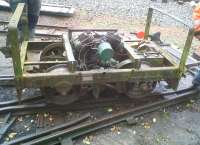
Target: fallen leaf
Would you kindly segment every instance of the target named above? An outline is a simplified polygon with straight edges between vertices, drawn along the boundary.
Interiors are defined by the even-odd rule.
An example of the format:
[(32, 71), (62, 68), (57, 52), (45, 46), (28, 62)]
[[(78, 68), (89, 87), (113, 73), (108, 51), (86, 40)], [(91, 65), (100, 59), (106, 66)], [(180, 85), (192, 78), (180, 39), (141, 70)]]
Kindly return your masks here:
[(71, 112), (69, 112), (69, 116), (72, 116), (74, 114)]
[(192, 104), (191, 103), (187, 103), (186, 106), (188, 108), (192, 107)]
[(190, 100), (190, 103), (195, 103), (195, 100)]
[(166, 112), (166, 109), (164, 107), (163, 112)]
[(25, 130), (30, 131), (30, 127), (29, 127)]
[(50, 123), (51, 122), (53, 121), (53, 117), (51, 115), (49, 118)]
[(24, 116), (27, 118), (28, 118), (31, 116), (29, 115)]
[(26, 125), (24, 125), (24, 128), (27, 129), (29, 127)]
[(93, 140), (94, 136), (90, 135), (89, 138), (89, 140)]
[(90, 140), (87, 136), (83, 139), (83, 143), (87, 145), (90, 145), (91, 144)]
[(142, 116), (140, 116), (140, 120), (143, 120), (145, 118)]
[(114, 110), (112, 108), (107, 108), (109, 109), (106, 111), (111, 112)]
[(12, 139), (18, 134), (14, 132), (12, 133), (11, 133), (7, 136), (11, 139)]
[(48, 113), (44, 113), (44, 116), (45, 118), (49, 116), (49, 114)]
[(119, 133), (121, 128), (116, 126), (114, 126), (110, 129), (112, 132), (116, 132), (120, 134), (121, 133)]
[(143, 124), (143, 127), (146, 129), (150, 129), (151, 127), (149, 123), (147, 122)]
[(22, 93), (25, 93), (26, 91), (26, 89), (22, 89)]
[(24, 121), (23, 120), (23, 117), (19, 117), (16, 119), (20, 122)]
[(136, 135), (136, 131), (134, 129), (133, 134)]
[(156, 123), (157, 121), (157, 119), (155, 118), (153, 118), (153, 123)]

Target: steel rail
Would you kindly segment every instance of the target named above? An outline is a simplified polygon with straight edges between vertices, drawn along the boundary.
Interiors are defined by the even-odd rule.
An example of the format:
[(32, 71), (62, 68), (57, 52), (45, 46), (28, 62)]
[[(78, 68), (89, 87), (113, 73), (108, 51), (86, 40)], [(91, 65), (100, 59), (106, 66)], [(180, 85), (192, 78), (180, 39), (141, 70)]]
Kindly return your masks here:
[(1, 108), (0, 109), (0, 114), (3, 113), (9, 112), (13, 112), (27, 110), (33, 110), (37, 111), (35, 110), (47, 107), (47, 104), (45, 103), (41, 103), (37, 104), (25, 104), (23, 105), (9, 106)]
[[(112, 106), (129, 105), (134, 103), (137, 101), (134, 99), (132, 99), (120, 96), (119, 98), (106, 98), (95, 100), (86, 101), (82, 100), (79, 101), (68, 105), (63, 108), (63, 106), (55, 105), (50, 105), (46, 103), (45, 104), (44, 98), (46, 97), (42, 96), (38, 95), (38, 96), (22, 98), (21, 102), (14, 100), (3, 102), (0, 103), (0, 114), (6, 113), (7, 112), (11, 112), (17, 114), (20, 112), (22, 113), (20, 114), (30, 114), (35, 112), (36, 111), (41, 112), (39, 111), (52, 110), (58, 110), (71, 111), (88, 110), (98, 108), (108, 107)], [(163, 93), (161, 94), (150, 94), (150, 95), (146, 97), (145, 102), (148, 102), (152, 100), (156, 101), (160, 99), (164, 96), (175, 95), (175, 94), (178, 95), (182, 93), (190, 91), (195, 89), (192, 87), (182, 90), (175, 91)], [(139, 100), (137, 100), (138, 103), (136, 104), (141, 104), (145, 101)], [(36, 101), (38, 102), (34, 102), (34, 100)], [(41, 103), (36, 103), (39, 102)], [(149, 97), (149, 101), (148, 99)]]
[[(16, 115), (27, 114), (35, 113), (36, 111), (38, 112), (58, 110), (69, 111), (74, 111), (87, 110), (100, 108), (114, 106), (118, 106), (122, 104), (127, 104), (127, 105), (134, 102), (133, 100), (127, 99), (120, 98), (122, 99), (115, 98), (111, 99), (99, 100), (94, 100), (86, 102), (87, 101), (81, 102), (81, 101), (76, 103), (76, 102), (63, 107), (61, 104), (61, 106), (55, 105), (50, 105), (46, 103), (43, 101), (44, 103), (35, 103), (30, 101), (31, 104), (22, 104), (10, 106), (7, 106), (0, 108), (0, 114), (3, 114), (7, 112), (11, 112)], [(36, 101), (38, 102), (38, 100)]]
[(194, 98), (194, 96), (198, 94), (198, 90), (190, 90), (192, 91), (183, 92), (178, 95), (176, 95), (176, 97), (171, 99), (167, 99), (159, 101), (149, 104), (135, 108), (132, 108), (115, 114), (92, 121), (92, 122), (79, 125), (60, 131), (54, 132), (54, 134), (51, 134), (32, 140), (28, 142), (24, 143), (24, 145), (41, 145), (49, 142), (53, 142), (57, 143), (60, 142), (58, 138), (65, 138), (74, 139), (84, 135), (101, 129), (118, 123), (127, 121), (127, 118), (131, 115), (132, 117), (136, 117), (142, 115), (156, 111), (160, 109), (178, 104)]
[(0, 107), (2, 108), (3, 107), (7, 107), (12, 105), (16, 105), (20, 103), (22, 103), (21, 104), (30, 102), (36, 100), (40, 100), (44, 98), (43, 96), (39, 95), (37, 96), (25, 97), (21, 98), (21, 102), (19, 102), (19, 100), (18, 99), (14, 99), (9, 101), (0, 102)]
[(14, 144), (18, 144), (23, 143), (30, 140), (36, 139), (36, 138), (50, 134), (60, 130), (68, 128), (76, 125), (85, 121), (91, 117), (90, 113), (86, 113), (88, 114), (83, 115), (78, 118), (68, 122), (52, 128), (47, 130), (42, 131), (35, 134), (31, 134), (18, 139), (16, 139), (8, 143), (9, 145)]
[(14, 123), (16, 121), (16, 117), (11, 118), (13, 119), (9, 119), (11, 120), (7, 122), (1, 126), (0, 131), (0, 140), (2, 140), (5, 135)]
[(14, 86), (15, 84), (15, 83), (14, 79), (15, 77), (11, 75), (0, 75), (0, 86)]

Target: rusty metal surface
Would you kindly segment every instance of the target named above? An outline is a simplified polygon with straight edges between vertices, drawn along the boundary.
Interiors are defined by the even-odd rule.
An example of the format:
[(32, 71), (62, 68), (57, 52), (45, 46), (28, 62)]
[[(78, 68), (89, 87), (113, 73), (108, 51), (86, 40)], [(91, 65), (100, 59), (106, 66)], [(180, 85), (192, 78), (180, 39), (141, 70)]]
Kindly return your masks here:
[[(25, 97), (21, 99), (21, 103), (24, 103), (29, 101), (40, 100), (41, 98), (41, 101), (43, 97), (39, 95), (37, 96)], [(16, 105), (20, 102), (16, 99), (9, 101), (0, 102), (0, 107), (11, 106), (12, 105)]]

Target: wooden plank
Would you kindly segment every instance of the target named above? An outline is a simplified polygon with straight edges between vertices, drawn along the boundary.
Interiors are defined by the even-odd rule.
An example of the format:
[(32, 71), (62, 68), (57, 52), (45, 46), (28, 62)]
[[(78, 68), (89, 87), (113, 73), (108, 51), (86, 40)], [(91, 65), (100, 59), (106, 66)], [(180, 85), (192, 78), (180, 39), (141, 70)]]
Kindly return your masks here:
[(53, 15), (60, 16), (66, 16), (70, 17), (74, 15), (73, 14), (75, 13), (75, 8), (68, 6), (70, 7), (64, 7), (54, 6), (46, 5), (42, 5), (41, 8), (41, 14)]
[(39, 65), (52, 64), (67, 64), (70, 62), (68, 61), (37, 61), (33, 62), (25, 62), (24, 65)]
[(147, 40), (149, 36), (150, 28), (153, 14), (153, 8), (149, 8), (148, 10), (147, 21), (146, 19), (145, 33), (144, 39), (146, 39)]
[(193, 28), (189, 30), (186, 42), (185, 43), (185, 44), (182, 55), (180, 61), (179, 67), (180, 71), (180, 78), (181, 76), (184, 72), (186, 68), (185, 66), (186, 64), (189, 53), (191, 47), (194, 34), (195, 30)]
[(21, 78), (23, 71), (21, 65), (22, 67), (21, 63), (20, 52), (20, 46), (18, 38), (19, 34), (18, 36), (18, 25), (24, 9), (25, 7), (26, 6), (22, 3), (19, 3), (17, 7), (9, 23), (8, 28), (8, 38), (10, 45), (11, 53), (13, 61), (14, 70), (16, 78), (17, 81), (20, 77)]
[(136, 54), (138, 53), (134, 52), (134, 48), (133, 48), (129, 45), (126, 43), (124, 43), (124, 47), (127, 51), (129, 55), (132, 60), (138, 60), (142, 58), (138, 55)]
[(22, 15), (23, 11), (25, 7), (26, 6), (22, 3), (19, 3), (16, 9), (9, 22), (8, 28), (9, 30), (9, 27), (14, 27), (18, 26), (18, 24)]
[[(22, 82), (23, 80), (23, 85), (27, 87), (38, 87), (51, 86), (53, 87), (56, 83), (56, 82), (63, 81), (67, 81), (73, 84), (89, 84), (94, 83), (115, 82), (129, 81), (146, 80), (157, 80), (173, 78), (177, 78), (178, 71), (178, 67), (155, 67), (153, 68), (149, 68), (140, 70), (132, 69), (113, 69), (86, 71), (77, 71), (73, 73), (68, 72), (66, 73), (44, 73), (24, 74), (23, 77)], [(48, 83), (50, 82), (54, 82), (55, 83)]]
[(178, 64), (176, 60), (174, 58), (171, 53), (166, 50), (165, 51), (165, 46), (163, 46), (163, 47), (158, 44), (154, 43), (156, 42), (150, 41), (150, 46), (151, 44), (153, 48), (154, 46), (154, 48), (158, 53), (159, 51), (161, 55), (165, 58), (174, 66), (178, 66)]
[(146, 60), (144, 61), (151, 62), (157, 62), (155, 61), (159, 62), (160, 65), (164, 60), (164, 58), (160, 53), (159, 56), (151, 56), (153, 55), (148, 56), (144, 56), (144, 54), (138, 53), (137, 54), (134, 50), (134, 48), (132, 48), (129, 44), (125, 43), (124, 42), (124, 47), (127, 51), (131, 60), (133, 60), (133, 63), (134, 61), (136, 65), (135, 66), (138, 70), (140, 66), (140, 62)]
[[(181, 56), (182, 54), (182, 50), (180, 49), (176, 46), (172, 44), (170, 48), (170, 46), (165, 46), (162, 48), (169, 52), (172, 56), (177, 62), (178, 63), (180, 63)], [(189, 56), (187, 60), (187, 61), (186, 65), (190, 65), (198, 63), (197, 62), (197, 60), (190, 56)]]
[(3, 10), (10, 10), (10, 6), (9, 3), (3, 0), (0, 0), (0, 9)]
[[(42, 4), (40, 12), (42, 14), (49, 15), (64, 16), (69, 17), (73, 16), (73, 15), (75, 12), (75, 8), (71, 7), (72, 6), (64, 7), (52, 5), (48, 5)], [(11, 11), (10, 4), (4, 1), (0, 0), (0, 9), (7, 10), (7, 11)]]

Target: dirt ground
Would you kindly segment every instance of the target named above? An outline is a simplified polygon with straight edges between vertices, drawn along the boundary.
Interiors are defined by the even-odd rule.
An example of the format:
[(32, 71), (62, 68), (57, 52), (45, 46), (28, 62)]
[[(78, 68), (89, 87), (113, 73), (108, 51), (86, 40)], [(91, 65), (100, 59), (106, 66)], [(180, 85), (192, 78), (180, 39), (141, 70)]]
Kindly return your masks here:
[[(136, 125), (119, 124), (88, 135), (78, 139), (74, 141), (76, 145), (118, 145), (200, 145), (200, 100), (192, 100), (184, 104), (176, 106), (172, 108), (167, 108), (154, 113), (143, 116), (138, 117), (138, 121)], [(117, 28), (121, 31), (132, 32), (144, 30), (144, 24), (145, 20), (132, 19), (128, 18), (116, 17), (109, 15), (92, 16), (84, 10), (78, 9), (74, 17), (70, 18), (53, 17), (41, 16), (39, 23), (47, 25), (63, 25), (74, 28)], [(161, 27), (159, 25), (153, 24), (151, 32), (162, 31), (162, 38), (167, 41), (165, 38), (168, 38), (168, 41), (172, 42), (182, 47), (184, 43), (184, 37), (186, 37), (186, 31), (182, 28), (173, 26)], [(0, 74), (8, 74), (13, 72), (10, 65), (10, 60), (5, 60), (1, 54), (0, 57)], [(1, 88), (0, 90), (1, 94), (0, 98), (5, 97), (9, 94), (3, 92), (14, 92), (10, 90), (5, 91), (5, 90)], [(5, 37), (1, 36), (0, 38), (1, 44), (5, 44)], [(195, 41), (193, 44), (194, 49), (199, 43)], [(5, 137), (9, 137), (9, 133), (8, 135)]]

